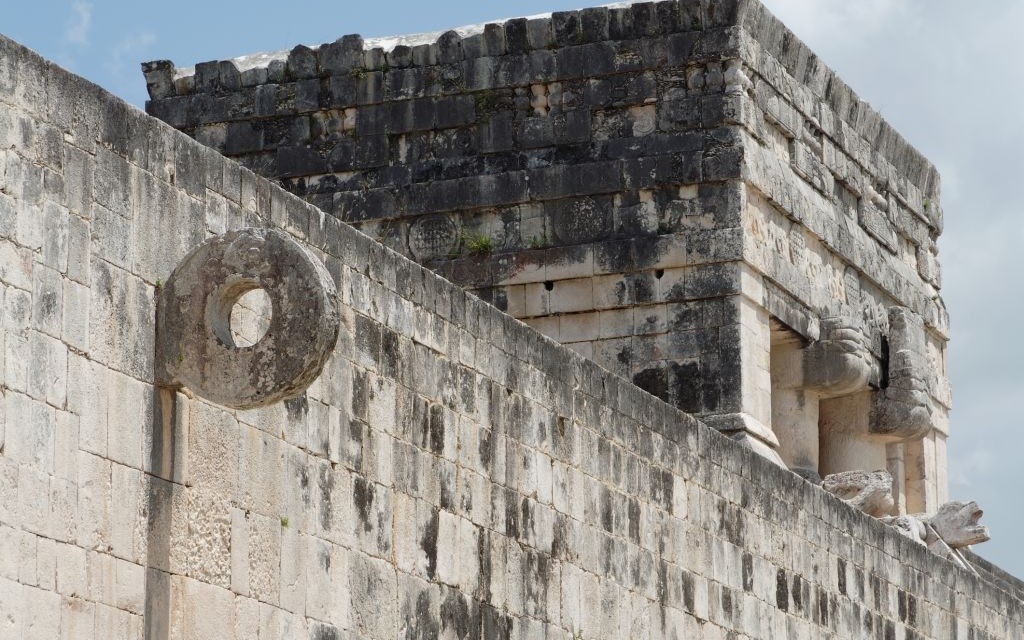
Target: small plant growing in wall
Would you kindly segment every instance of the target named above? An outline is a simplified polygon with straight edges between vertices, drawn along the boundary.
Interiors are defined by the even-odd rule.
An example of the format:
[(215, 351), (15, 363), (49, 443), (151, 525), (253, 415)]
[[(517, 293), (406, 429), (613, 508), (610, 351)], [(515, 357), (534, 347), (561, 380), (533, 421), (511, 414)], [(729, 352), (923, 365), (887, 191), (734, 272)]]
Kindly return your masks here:
[(284, 515), (283, 515), (281, 516), (280, 517), (280, 523), (282, 528), (288, 528), (289, 526), (289, 520), (288, 516)]
[(466, 250), (472, 255), (480, 255), (489, 254), (494, 251), (494, 243), (492, 238), (485, 234), (466, 234), (463, 238), (463, 243)]

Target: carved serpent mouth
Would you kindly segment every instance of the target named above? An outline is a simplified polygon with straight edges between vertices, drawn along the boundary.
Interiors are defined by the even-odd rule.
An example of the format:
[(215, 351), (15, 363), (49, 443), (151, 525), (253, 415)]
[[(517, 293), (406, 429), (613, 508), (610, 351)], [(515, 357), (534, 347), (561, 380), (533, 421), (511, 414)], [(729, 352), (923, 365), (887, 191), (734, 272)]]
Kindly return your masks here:
[(971, 503), (964, 508), (969, 511), (967, 518), (967, 523), (964, 529), (982, 538), (982, 535), (986, 541), (989, 537), (988, 527), (979, 523), (984, 511), (975, 504)]

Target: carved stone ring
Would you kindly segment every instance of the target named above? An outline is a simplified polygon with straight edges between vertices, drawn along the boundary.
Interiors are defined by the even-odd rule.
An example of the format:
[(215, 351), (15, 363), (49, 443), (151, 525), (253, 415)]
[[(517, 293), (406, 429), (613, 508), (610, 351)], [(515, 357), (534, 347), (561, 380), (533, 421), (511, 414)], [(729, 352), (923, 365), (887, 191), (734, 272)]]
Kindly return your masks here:
[[(211, 238), (191, 251), (180, 263), (157, 294), (157, 383), (163, 386), (186, 387), (212, 402), (239, 409), (258, 408), (299, 394), (318, 377), (335, 344), (340, 324), (335, 285), (321, 262), (284, 233), (276, 230), (248, 228)], [(237, 346), (232, 337), (230, 323), (231, 309), (243, 294), (255, 289), (264, 289), (271, 303), (271, 319), (265, 335), (252, 346)]]

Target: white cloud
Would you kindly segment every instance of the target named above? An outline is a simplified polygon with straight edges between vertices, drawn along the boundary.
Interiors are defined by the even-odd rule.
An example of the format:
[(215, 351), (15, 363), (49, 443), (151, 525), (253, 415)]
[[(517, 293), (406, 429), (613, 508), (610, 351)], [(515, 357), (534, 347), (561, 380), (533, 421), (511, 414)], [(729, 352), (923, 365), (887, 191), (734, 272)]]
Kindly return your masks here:
[(949, 471), (951, 490), (955, 493), (961, 489), (970, 489), (974, 487), (977, 479), (984, 478), (982, 484), (986, 484), (991, 479), (989, 472), (996, 463), (996, 456), (987, 448), (978, 448), (969, 451), (962, 455), (955, 457), (955, 464), (950, 465)]
[(75, 0), (72, 4), (73, 15), (67, 21), (64, 34), (64, 44), (84, 46), (88, 45), (88, 37), (92, 21), (92, 14), (93, 4), (81, 0)]
[(109, 59), (105, 66), (112, 75), (119, 75), (124, 71), (126, 62), (133, 65), (137, 68), (137, 64), (141, 59), (140, 57), (146, 48), (156, 42), (156, 36), (150, 32), (141, 32), (127, 35), (111, 48)]
[(906, 0), (860, 0), (854, 3), (847, 0), (763, 0), (769, 9), (800, 37), (809, 41), (834, 40), (857, 42), (867, 34), (879, 31), (891, 20), (906, 9)]

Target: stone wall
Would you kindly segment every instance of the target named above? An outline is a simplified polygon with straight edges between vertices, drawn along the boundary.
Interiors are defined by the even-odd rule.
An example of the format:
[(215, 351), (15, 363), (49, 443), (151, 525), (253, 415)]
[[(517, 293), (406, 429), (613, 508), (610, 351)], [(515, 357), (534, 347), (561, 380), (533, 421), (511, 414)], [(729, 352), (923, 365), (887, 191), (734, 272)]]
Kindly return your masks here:
[[(994, 582), (974, 577), (641, 390), (229, 160), (4, 38), (0, 38), (0, 485), (0, 637), (193, 639), (222, 638), (727, 638), (1002, 638), (1024, 636), (1024, 603)], [(251, 225), (283, 230), (324, 263), (337, 288), (342, 330), (324, 372), (301, 396), (259, 410), (228, 410), (191, 392), (155, 387), (155, 302), (176, 265), (207, 237)]]
[[(940, 295), (936, 254), (941, 215), (936, 170), (756, 0), (670, 1), (557, 13), (428, 35), (365, 41), (359, 35), (316, 47), (176, 69), (169, 61), (145, 64), (151, 99), (146, 110), (708, 424), (746, 438), (769, 454), (812, 476), (853, 468), (890, 468), (905, 510), (933, 509), (946, 498), (945, 440), (948, 434), (949, 386), (944, 373), (948, 322)], [(772, 376), (772, 362), (784, 359), (779, 342), (798, 348), (820, 339), (821, 325), (839, 319), (868, 335), (873, 371), (861, 392), (886, 386), (888, 309), (900, 305), (923, 317), (927, 327), (928, 403), (933, 422), (927, 434), (910, 438), (830, 435), (829, 415), (846, 415), (846, 404), (829, 410), (827, 394), (814, 393), (812, 415), (795, 415), (772, 391), (789, 383)], [(831, 432), (855, 431), (844, 418)], [(819, 443), (819, 394), (823, 401)]]

